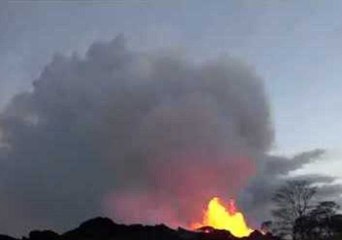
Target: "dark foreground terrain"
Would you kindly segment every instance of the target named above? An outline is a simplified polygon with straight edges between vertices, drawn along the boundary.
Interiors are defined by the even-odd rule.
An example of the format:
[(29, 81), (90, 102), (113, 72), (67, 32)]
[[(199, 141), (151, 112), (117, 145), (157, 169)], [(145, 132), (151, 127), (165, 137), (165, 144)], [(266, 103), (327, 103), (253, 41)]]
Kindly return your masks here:
[[(231, 235), (230, 232), (222, 230), (216, 230), (212, 229), (210, 233), (189, 231), (181, 228), (175, 230), (163, 225), (150, 226), (136, 225), (127, 225), (117, 224), (107, 218), (98, 217), (87, 221), (83, 223), (77, 228), (62, 234), (58, 234), (50, 230), (37, 231), (39, 230), (31, 231), (27, 237), (23, 237), (22, 240), (147, 240), (145, 239), (152, 240), (232, 240), (236, 239), (255, 240), (268, 240), (277, 239), (269, 235), (263, 235), (257, 230), (252, 233), (249, 237), (241, 238), (237, 238)], [(9, 236), (0, 235), (0, 240), (17, 240)]]

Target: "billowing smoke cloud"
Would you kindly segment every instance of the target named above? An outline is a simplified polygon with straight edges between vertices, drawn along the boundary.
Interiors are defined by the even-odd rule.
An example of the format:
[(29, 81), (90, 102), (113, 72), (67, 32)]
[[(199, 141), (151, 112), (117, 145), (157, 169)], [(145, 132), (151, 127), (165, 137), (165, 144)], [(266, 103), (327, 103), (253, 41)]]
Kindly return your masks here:
[[(275, 183), (280, 183), (279, 176), (299, 168), (315, 156), (303, 155), (291, 160), (280, 157), (272, 157), (265, 155), (272, 144), (273, 134), (269, 108), (261, 80), (251, 68), (234, 59), (224, 59), (198, 64), (174, 55), (141, 53), (127, 50), (123, 37), (119, 36), (109, 43), (94, 43), (83, 58), (76, 55), (70, 57), (56, 56), (34, 83), (34, 90), (16, 96), (2, 114), (0, 120), (2, 141), (0, 153), (0, 193), (2, 197), (0, 201), (0, 219), (8, 224), (0, 226), (0, 232), (24, 232), (33, 227), (53, 227), (59, 229), (69, 228), (86, 219), (101, 214), (110, 215), (115, 221), (151, 223), (163, 222), (172, 225), (185, 225), (193, 220), (198, 220), (203, 206), (207, 200), (215, 195), (223, 197), (240, 197), (242, 205), (252, 214), (256, 214), (254, 205), (264, 212), (263, 204), (273, 189)], [(3, 212), (15, 209), (8, 218)]]

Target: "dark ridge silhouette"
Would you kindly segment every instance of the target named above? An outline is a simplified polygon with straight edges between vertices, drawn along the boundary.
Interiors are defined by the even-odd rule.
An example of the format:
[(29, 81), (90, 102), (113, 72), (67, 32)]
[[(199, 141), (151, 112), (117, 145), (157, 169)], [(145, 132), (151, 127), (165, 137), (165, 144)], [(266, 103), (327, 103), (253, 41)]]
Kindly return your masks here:
[(0, 240), (16, 240), (16, 239), (9, 236), (4, 235), (0, 234)]
[[(52, 240), (56, 240), (60, 238), (59, 234), (56, 233), (50, 230), (44, 230), (42, 231), (36, 230), (29, 232), (29, 237), (28, 239), (33, 240), (43, 240), (47, 239)], [(24, 237), (24, 239), (27, 239), (27, 238)]]
[[(200, 230), (198, 231), (191, 231), (186, 229), (180, 228), (176, 230), (170, 228), (163, 224), (152, 226), (147, 226), (139, 224), (127, 225), (114, 223), (110, 218), (96, 217), (98, 218), (91, 219), (83, 223), (75, 229), (61, 234), (56, 233), (50, 230), (34, 230), (30, 232), (28, 237), (23, 237), (22, 240), (115, 240), (183, 240), (235, 240), (239, 239), (250, 240), (275, 240), (278, 239), (269, 234), (265, 236), (258, 231), (256, 229), (249, 237), (239, 238), (234, 237), (229, 231), (219, 230), (210, 227), (206, 227), (211, 231), (205, 232)], [(9, 236), (0, 235), (0, 240), (20, 240)]]

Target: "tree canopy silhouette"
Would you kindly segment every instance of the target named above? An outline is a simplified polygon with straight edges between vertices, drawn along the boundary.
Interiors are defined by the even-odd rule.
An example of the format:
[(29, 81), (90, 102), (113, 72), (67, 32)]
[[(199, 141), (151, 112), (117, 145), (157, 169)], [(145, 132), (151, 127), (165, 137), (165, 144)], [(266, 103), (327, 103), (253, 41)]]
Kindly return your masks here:
[(305, 180), (292, 180), (294, 181), (289, 181), (283, 186), (278, 189), (275, 193), (272, 199), (274, 203), (275, 207), (272, 212), (275, 219), (275, 231), (279, 236), (286, 237), (292, 237), (292, 239), (298, 238), (294, 231), (294, 227), (297, 219), (302, 218), (307, 215), (313, 206), (313, 198), (316, 192), (316, 188), (311, 185), (311, 183)]

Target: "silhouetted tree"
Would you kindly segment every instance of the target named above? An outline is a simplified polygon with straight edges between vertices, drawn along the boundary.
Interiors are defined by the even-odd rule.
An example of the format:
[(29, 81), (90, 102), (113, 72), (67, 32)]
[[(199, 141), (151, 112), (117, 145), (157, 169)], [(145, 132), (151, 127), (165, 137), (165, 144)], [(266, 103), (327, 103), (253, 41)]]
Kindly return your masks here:
[(337, 216), (337, 212), (339, 208), (339, 205), (332, 201), (324, 201), (318, 203), (315, 208), (312, 209), (307, 215), (297, 219), (295, 223), (295, 232), (300, 232), (303, 240), (315, 239), (320, 240), (324, 240), (333, 239), (337, 234), (340, 230), (334, 227), (335, 226), (334, 221), (337, 221), (335, 216)]
[(333, 229), (334, 233), (334, 240), (342, 240), (342, 214), (337, 214), (333, 216), (332, 215), (331, 228)]
[(313, 197), (316, 192), (316, 188), (312, 186), (310, 182), (303, 180), (292, 180), (294, 181), (289, 181), (283, 186), (278, 189), (275, 193), (272, 200), (276, 208), (272, 212), (275, 219), (275, 228), (276, 234), (282, 237), (291, 238), (295, 240), (304, 238), (303, 233), (300, 228), (295, 228), (297, 218), (298, 219), (303, 219), (309, 212), (312, 208), (313, 205), (312, 202)]

